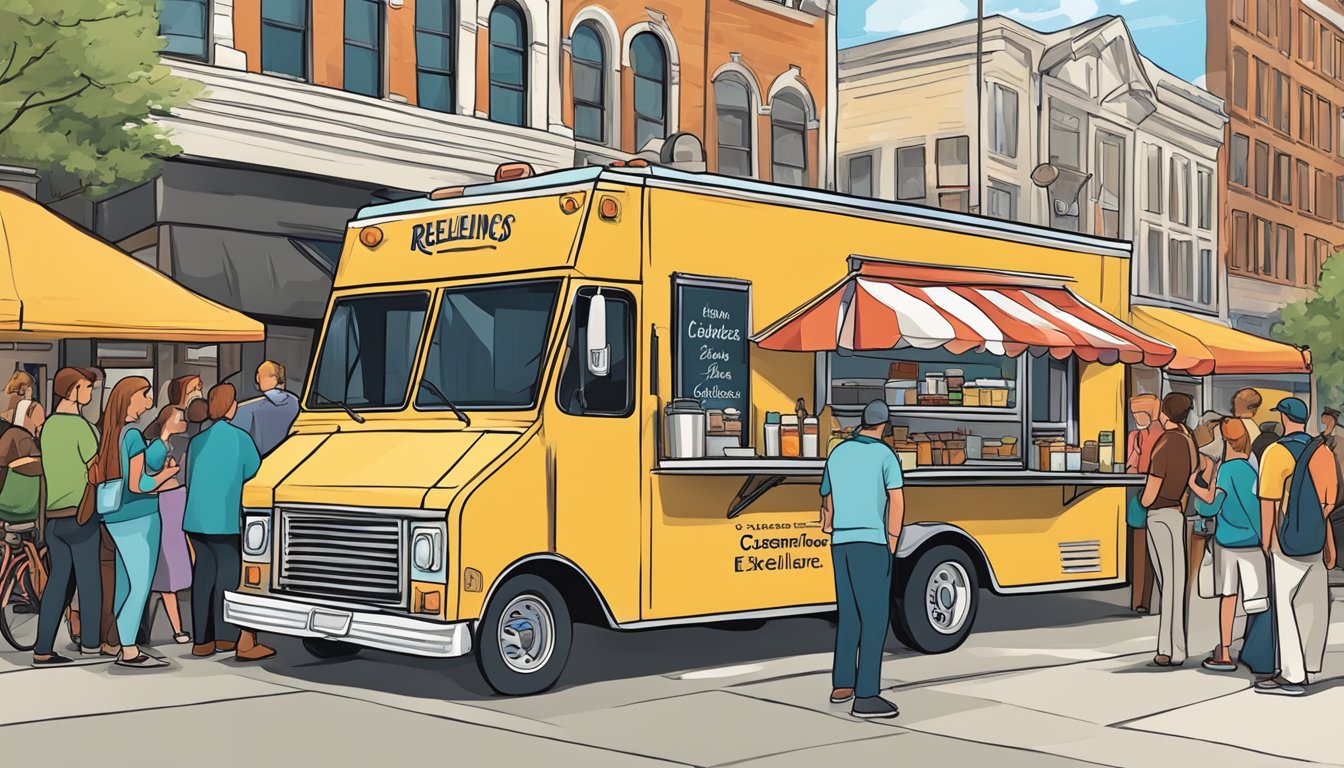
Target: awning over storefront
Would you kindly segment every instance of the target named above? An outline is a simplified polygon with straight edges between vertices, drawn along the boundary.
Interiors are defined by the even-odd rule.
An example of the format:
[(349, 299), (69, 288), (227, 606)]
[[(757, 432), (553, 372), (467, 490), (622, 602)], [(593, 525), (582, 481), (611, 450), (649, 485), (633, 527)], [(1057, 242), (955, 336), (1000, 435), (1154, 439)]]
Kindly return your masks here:
[(0, 338), (11, 340), (34, 339), (91, 338), (206, 343), (257, 341), (265, 339), (262, 324), (187, 290), (163, 274), (81, 230), (34, 201), (16, 193), (0, 190)]
[(909, 347), (923, 349), (943, 347), (956, 354), (975, 350), (1014, 357), (1025, 352), (1062, 358), (1073, 355), (1090, 362), (1166, 365), (1176, 350), (1139, 332), (1070, 291), (1064, 278), (982, 270), (932, 266), (853, 258), (848, 277), (752, 339), (763, 349), (791, 351), (883, 350)]
[(1214, 321), (1169, 308), (1134, 306), (1131, 311), (1133, 322), (1137, 328), (1175, 347), (1176, 355), (1167, 369), (1195, 376), (1230, 374), (1306, 374), (1311, 372), (1310, 354), (1306, 350), (1236, 330)]

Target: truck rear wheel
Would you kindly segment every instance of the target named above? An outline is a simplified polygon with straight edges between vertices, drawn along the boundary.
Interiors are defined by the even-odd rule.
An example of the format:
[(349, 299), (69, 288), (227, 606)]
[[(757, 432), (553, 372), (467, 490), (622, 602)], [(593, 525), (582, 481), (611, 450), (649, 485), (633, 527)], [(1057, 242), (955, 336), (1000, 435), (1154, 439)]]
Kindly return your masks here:
[(893, 585), (892, 628), (898, 639), (912, 649), (929, 654), (946, 653), (959, 647), (970, 634), (978, 608), (979, 592), (975, 567), (965, 551), (952, 545), (939, 545), (923, 551), (907, 566), (898, 564), (896, 581)]
[(573, 631), (570, 613), (562, 595), (552, 584), (535, 575), (520, 575), (504, 583), (492, 598), (476, 630), (476, 658), (482, 675), (495, 692), (505, 695), (530, 695), (546, 691), (558, 681), (566, 664), (572, 643)]

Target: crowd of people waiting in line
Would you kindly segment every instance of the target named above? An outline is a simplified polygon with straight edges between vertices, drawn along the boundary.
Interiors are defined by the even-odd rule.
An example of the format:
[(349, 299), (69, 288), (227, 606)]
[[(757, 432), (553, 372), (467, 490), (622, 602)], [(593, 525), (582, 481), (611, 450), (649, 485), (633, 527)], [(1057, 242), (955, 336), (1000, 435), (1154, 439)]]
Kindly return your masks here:
[[(1258, 677), (1253, 689), (1262, 694), (1302, 695), (1323, 664), (1329, 618), (1328, 571), (1336, 566), (1337, 538), (1344, 535), (1344, 505), (1340, 493), (1344, 464), (1344, 434), (1339, 433), (1339, 411), (1326, 407), (1321, 416), (1322, 434), (1308, 435), (1309, 409), (1303, 400), (1288, 396), (1269, 410), (1278, 417), (1259, 425), (1255, 418), (1263, 404), (1261, 393), (1249, 387), (1234, 394), (1230, 416), (1208, 411), (1190, 428), (1193, 399), (1184, 393), (1135, 396), (1129, 402), (1133, 425), (1127, 445), (1127, 469), (1146, 476), (1145, 484), (1128, 495), (1127, 521), (1131, 529), (1132, 585), (1131, 608), (1139, 613), (1159, 612), (1156, 667), (1180, 667), (1186, 660), (1189, 595), (1219, 599), (1219, 643), (1201, 665), (1213, 672), (1236, 672), (1239, 661)], [(1231, 654), (1240, 612), (1246, 615), (1238, 661)], [(1156, 587), (1158, 605), (1149, 604)]]
[[(30, 527), (46, 542), (49, 554), (48, 580), (41, 595), (33, 667), (65, 666), (75, 661), (55, 651), (56, 636), (64, 619), (80, 656), (136, 669), (163, 667), (169, 662), (142, 649), (148, 641), (154, 600), (161, 600), (178, 644), (193, 643), (192, 656), (203, 658), (232, 651), (239, 660), (254, 661), (275, 655), (254, 636), (223, 621), (224, 590), (237, 588), (241, 574), (241, 496), (243, 484), (258, 472), (262, 458), (284, 440), (299, 411), (298, 399), (286, 390), (284, 366), (268, 360), (257, 369), (256, 382), (262, 396), (239, 405), (233, 385), (222, 382), (205, 392), (200, 376), (181, 376), (167, 385), (167, 402), (144, 430), (138, 426), (155, 405), (150, 380), (135, 375), (119, 380), (105, 398), (103, 412), (96, 426), (84, 417), (101, 376), (94, 368), (61, 368), (52, 380), (55, 406), (50, 416), (35, 398), (36, 383), (27, 372), (17, 371), (5, 390), (11, 400), (0, 418), (0, 519), (11, 533)], [(177, 593), (191, 588), (191, 633), (183, 624)]]

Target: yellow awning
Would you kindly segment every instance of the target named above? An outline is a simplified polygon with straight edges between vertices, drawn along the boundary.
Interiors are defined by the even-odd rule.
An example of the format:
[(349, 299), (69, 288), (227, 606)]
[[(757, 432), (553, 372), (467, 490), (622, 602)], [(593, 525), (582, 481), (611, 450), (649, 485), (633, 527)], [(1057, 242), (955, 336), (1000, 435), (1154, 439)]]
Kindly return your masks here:
[(1131, 310), (1133, 325), (1140, 330), (1175, 347), (1177, 355), (1166, 368), (1194, 376), (1226, 374), (1303, 374), (1312, 372), (1309, 351), (1230, 328), (1215, 321), (1168, 308), (1133, 306)]
[(194, 293), (163, 274), (89, 234), (29, 198), (7, 190), (0, 190), (0, 337), (7, 340), (85, 338), (206, 343), (263, 341), (265, 327), (244, 315)]

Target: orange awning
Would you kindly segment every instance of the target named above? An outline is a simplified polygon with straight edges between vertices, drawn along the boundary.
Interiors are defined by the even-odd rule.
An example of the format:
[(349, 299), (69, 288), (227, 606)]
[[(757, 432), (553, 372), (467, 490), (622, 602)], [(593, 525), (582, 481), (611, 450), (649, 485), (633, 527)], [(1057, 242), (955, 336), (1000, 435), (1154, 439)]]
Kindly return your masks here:
[(1062, 278), (861, 259), (855, 259), (856, 266), (845, 279), (752, 339), (763, 349), (795, 351), (918, 349), (944, 348), (956, 354), (975, 350), (1014, 357), (1026, 352), (1063, 359), (1072, 354), (1088, 362), (1166, 365), (1176, 353), (1170, 346), (1141, 333), (1070, 291)]
[(1233, 329), (1210, 318), (1204, 318), (1170, 308), (1136, 306), (1130, 311), (1136, 327), (1175, 347), (1177, 355), (1166, 368), (1194, 376), (1229, 374), (1307, 374), (1311, 372), (1310, 354), (1306, 350)]
[(265, 329), (259, 322), (190, 291), (167, 276), (80, 229), (38, 203), (15, 192), (0, 189), (0, 337), (8, 340), (81, 338), (206, 343), (263, 341)]

